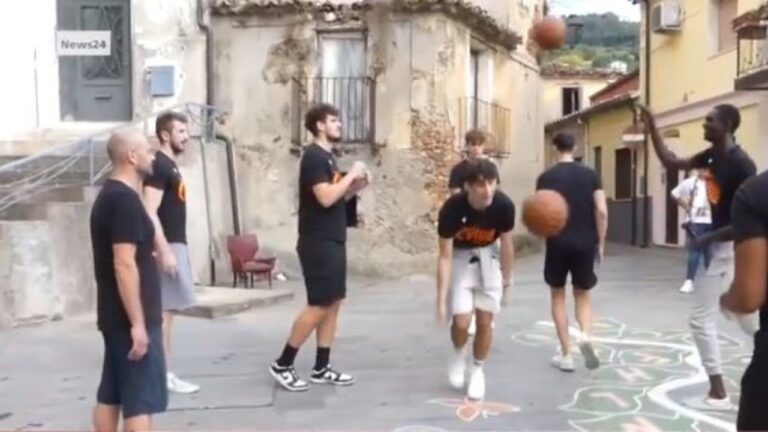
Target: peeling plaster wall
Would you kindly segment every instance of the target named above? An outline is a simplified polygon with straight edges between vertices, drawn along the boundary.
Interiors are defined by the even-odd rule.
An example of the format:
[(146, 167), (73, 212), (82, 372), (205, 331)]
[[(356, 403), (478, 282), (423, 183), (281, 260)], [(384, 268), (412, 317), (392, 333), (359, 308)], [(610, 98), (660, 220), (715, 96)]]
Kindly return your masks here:
[[(433, 272), (436, 212), (447, 195), (447, 176), (451, 166), (458, 161), (458, 118), (459, 98), (466, 96), (466, 76), (471, 34), (467, 28), (441, 14), (398, 15), (373, 11), (366, 18), (369, 74), (376, 78), (376, 140), (386, 146), (376, 152), (363, 148), (340, 158), (342, 167), (362, 159), (373, 169), (374, 181), (361, 200), (366, 226), (350, 230), (349, 255), (350, 271), (386, 276), (399, 275), (410, 272)], [(274, 250), (296, 269), (295, 257), (298, 158), (290, 153), (292, 120), (290, 78), (297, 75), (316, 76), (318, 63), (316, 22), (308, 16), (291, 16), (279, 18), (248, 17), (238, 18), (215, 17), (217, 104), (227, 112), (227, 127), (238, 143), (238, 175), (245, 231), (257, 233), (263, 244)], [(507, 52), (498, 52), (494, 59), (494, 101), (511, 108), (515, 147), (512, 157), (501, 161), (503, 188), (519, 202), (532, 187), (543, 163), (541, 155), (542, 131), (538, 104), (539, 78), (535, 67), (519, 65)]]

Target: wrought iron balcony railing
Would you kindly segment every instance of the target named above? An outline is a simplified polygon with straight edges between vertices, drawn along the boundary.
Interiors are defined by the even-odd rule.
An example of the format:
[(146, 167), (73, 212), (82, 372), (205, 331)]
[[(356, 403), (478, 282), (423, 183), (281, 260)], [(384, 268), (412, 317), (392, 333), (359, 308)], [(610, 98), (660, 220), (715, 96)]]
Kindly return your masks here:
[(475, 98), (460, 98), (459, 103), (459, 125), (460, 139), (463, 140), (464, 135), (469, 131), (475, 129), (481, 130), (491, 135), (487, 146), (486, 147), (489, 153), (499, 156), (508, 155), (511, 151), (511, 110), (505, 107)]
[(310, 134), (304, 127), (304, 116), (311, 107), (320, 103), (327, 103), (333, 105), (340, 111), (342, 127), (341, 144), (354, 145), (375, 144), (375, 136), (376, 82), (370, 77), (319, 77), (307, 79), (294, 79), (292, 93), (292, 143), (297, 147), (308, 142), (311, 138)]
[(735, 90), (768, 90), (768, 42), (766, 31), (768, 27), (765, 21), (757, 21), (741, 24), (736, 30), (738, 35), (737, 52), (737, 74), (735, 85)]

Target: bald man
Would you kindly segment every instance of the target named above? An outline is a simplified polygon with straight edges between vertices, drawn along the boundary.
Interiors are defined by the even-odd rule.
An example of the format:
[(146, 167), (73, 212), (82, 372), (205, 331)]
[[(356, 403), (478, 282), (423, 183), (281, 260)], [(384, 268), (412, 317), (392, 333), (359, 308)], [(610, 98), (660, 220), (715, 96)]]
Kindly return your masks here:
[(105, 350), (101, 380), (97, 393), (97, 404), (93, 415), (94, 427), (97, 432), (117, 431), (121, 410), (125, 432), (151, 430), (151, 415), (165, 411), (168, 399), (165, 376), (166, 372), (162, 339), (162, 316), (159, 272), (153, 256), (154, 244), (154, 225), (146, 211), (139, 194), (145, 177), (151, 174), (154, 155), (146, 138), (138, 132), (129, 130), (113, 134), (108, 141), (108, 152), (113, 165), (111, 176), (103, 186), (92, 208), (90, 223), (97, 293), (97, 325), (103, 337)]

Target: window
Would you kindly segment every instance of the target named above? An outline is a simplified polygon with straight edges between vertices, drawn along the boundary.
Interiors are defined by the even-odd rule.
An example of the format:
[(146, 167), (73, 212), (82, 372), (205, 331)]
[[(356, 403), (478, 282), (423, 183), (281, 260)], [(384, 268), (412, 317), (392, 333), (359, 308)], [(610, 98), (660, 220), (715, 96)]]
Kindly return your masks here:
[(615, 159), (615, 199), (629, 199), (632, 195), (632, 153), (630, 149), (621, 148), (616, 150)]
[(580, 111), (581, 107), (581, 88), (577, 87), (563, 87), (562, 90), (562, 115), (565, 116)]
[(736, 18), (738, 9), (738, 0), (716, 0), (716, 14), (718, 29), (718, 52), (722, 52), (736, 47), (737, 41), (737, 36), (732, 26), (732, 22)]
[(371, 104), (372, 100), (370, 96), (372, 83), (367, 77), (366, 56), (366, 44), (365, 35), (361, 32), (331, 32), (318, 34), (320, 55), (320, 75), (315, 83), (316, 101), (321, 101), (332, 105), (339, 109), (343, 126), (342, 133), (342, 142), (361, 143), (370, 138), (371, 127), (370, 120), (373, 108)]
[(603, 183), (602, 174), (602, 147), (596, 147), (593, 149), (594, 155), (594, 169), (601, 184)]

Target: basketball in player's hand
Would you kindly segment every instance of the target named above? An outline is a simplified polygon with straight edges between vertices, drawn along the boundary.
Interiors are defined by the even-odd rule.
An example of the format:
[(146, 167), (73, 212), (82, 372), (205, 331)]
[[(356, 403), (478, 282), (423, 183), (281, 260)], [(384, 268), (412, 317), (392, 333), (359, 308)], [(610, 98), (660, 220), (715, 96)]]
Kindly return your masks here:
[(568, 218), (568, 206), (566, 201), (558, 192), (551, 190), (540, 190), (529, 196), (524, 202), (523, 207), (523, 223), (531, 233), (541, 237), (547, 238), (557, 236), (564, 228)]

